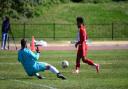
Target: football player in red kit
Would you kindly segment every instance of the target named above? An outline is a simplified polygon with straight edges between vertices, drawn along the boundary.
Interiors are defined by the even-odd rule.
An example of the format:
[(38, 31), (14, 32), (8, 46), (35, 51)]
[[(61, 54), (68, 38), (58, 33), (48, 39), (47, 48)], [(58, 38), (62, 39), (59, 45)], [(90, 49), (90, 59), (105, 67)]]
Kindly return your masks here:
[(83, 18), (81, 17), (77, 17), (76, 21), (77, 19), (77, 26), (79, 30), (78, 35), (77, 41), (78, 40), (75, 45), (75, 46), (78, 50), (77, 51), (76, 66), (76, 71), (75, 69), (74, 73), (79, 73), (80, 67), (80, 60), (81, 58), (83, 62), (88, 64), (89, 65), (94, 66), (95, 67), (97, 72), (99, 72), (99, 64), (94, 63), (94, 62), (86, 57), (87, 55), (87, 49), (88, 47), (86, 43), (87, 39), (88, 39), (86, 31), (86, 26), (84, 24)]

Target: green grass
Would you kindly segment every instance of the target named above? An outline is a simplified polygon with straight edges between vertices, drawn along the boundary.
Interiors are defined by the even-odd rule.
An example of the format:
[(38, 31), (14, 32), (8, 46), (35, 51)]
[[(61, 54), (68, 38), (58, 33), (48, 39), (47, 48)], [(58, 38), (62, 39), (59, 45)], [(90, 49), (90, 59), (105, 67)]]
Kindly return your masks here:
[[(128, 36), (127, 32), (128, 26), (127, 24), (123, 24), (126, 23), (128, 23), (128, 3), (121, 2), (119, 3), (97, 3), (99, 4), (88, 3), (82, 4), (84, 3), (69, 3), (65, 4), (51, 5), (51, 6), (47, 8), (43, 6), (39, 6), (38, 8), (43, 11), (43, 12), (42, 16), (29, 19), (11, 20), (11, 23), (16, 23), (11, 26), (15, 37), (20, 38), (22, 38), (24, 35), (24, 29), (26, 29), (25, 36), (27, 38), (31, 38), (32, 34), (33, 35), (38, 38), (43, 37), (40, 39), (44, 38), (48, 38), (44, 40), (54, 39), (55, 36), (56, 38), (56, 40), (73, 40), (76, 36), (76, 31), (77, 29), (75, 23), (76, 25), (76, 17), (79, 16), (83, 16), (87, 25), (88, 32), (89, 38), (96, 40), (103, 39), (111, 40), (112, 34), (112, 23), (114, 23), (113, 30), (114, 28), (114, 35), (113, 37), (118, 40), (119, 39), (127, 40)], [(24, 22), (30, 25), (23, 25)], [(73, 24), (71, 25), (62, 25), (64, 24)], [(37, 25), (32, 25), (34, 24), (39, 24)], [(56, 31), (54, 35), (54, 30)], [(106, 25), (102, 25), (103, 24), (108, 24)], [(55, 23), (56, 25), (52, 24)], [(98, 24), (99, 24), (101, 25), (97, 25)]]
[[(60, 23), (76, 23), (75, 20), (77, 16), (83, 16), (85, 18), (85, 22), (88, 23), (104, 23), (121, 22), (127, 22), (128, 17), (128, 13), (127, 11), (128, 7), (128, 3), (123, 3), (119, 2), (121, 3), (97, 3), (99, 4), (88, 3), (82, 4), (84, 3), (76, 3), (62, 4), (49, 7), (48, 10), (46, 9), (41, 17), (37, 18), (34, 18), (27, 21), (31, 21), (33, 23), (55, 23), (53, 22)], [(40, 9), (43, 7), (39, 7)]]
[[(104, 50), (102, 51), (89, 51), (88, 56), (89, 58), (93, 59), (96, 63), (100, 63), (101, 67), (100, 73), (98, 75), (96, 72), (93, 68), (81, 62), (81, 70), (80, 74), (76, 75), (77, 74), (72, 74), (72, 70), (74, 69), (75, 62), (75, 58), (76, 56), (75, 51), (43, 51), (41, 54), (39, 61), (44, 61), (49, 63), (57, 67), (67, 78), (68, 79), (63, 81), (55, 77), (57, 76), (53, 74), (52, 73), (47, 71), (42, 73), (46, 78), (47, 79), (41, 80), (36, 79), (38, 78), (33, 77), (31, 78), (27, 76), (23, 69), (22, 65), (18, 63), (17, 58), (17, 52), (15, 51), (0, 51), (0, 83), (1, 89), (51, 89), (55, 88), (60, 89), (127, 89), (128, 85), (128, 70), (127, 72), (128, 64), (128, 50)], [(62, 60), (68, 60), (70, 64), (70, 66), (66, 69), (62, 69), (60, 64)]]

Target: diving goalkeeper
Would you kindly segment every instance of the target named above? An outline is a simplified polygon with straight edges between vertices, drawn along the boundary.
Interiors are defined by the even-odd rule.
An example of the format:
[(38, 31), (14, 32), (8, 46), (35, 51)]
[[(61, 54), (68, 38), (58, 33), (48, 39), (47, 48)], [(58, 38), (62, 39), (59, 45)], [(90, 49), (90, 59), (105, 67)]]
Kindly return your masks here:
[(37, 72), (39, 72), (43, 71), (48, 70), (57, 75), (57, 77), (63, 79), (63, 80), (66, 79), (55, 67), (45, 62), (38, 62), (39, 57), (40, 53), (39, 49), (38, 48), (37, 46), (36, 53), (32, 52), (31, 50), (27, 48), (27, 44), (25, 39), (22, 39), (21, 42), (21, 48), (18, 52), (18, 61), (21, 62), (21, 63), (23, 66), (25, 70), (29, 77), (30, 76), (35, 76), (39, 79), (43, 79), (43, 77)]

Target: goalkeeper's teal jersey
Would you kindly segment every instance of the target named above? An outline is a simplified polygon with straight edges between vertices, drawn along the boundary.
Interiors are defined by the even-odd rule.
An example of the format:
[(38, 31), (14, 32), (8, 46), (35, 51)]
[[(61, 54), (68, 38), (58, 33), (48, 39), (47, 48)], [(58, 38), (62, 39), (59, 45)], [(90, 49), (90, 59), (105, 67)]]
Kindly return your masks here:
[(18, 61), (21, 62), (24, 67), (25, 70), (29, 76), (31, 76), (35, 74), (37, 71), (38, 73), (39, 67), (38, 69), (38, 64), (37, 60), (39, 59), (39, 53), (33, 53), (30, 49), (26, 48), (19, 50), (18, 53)]

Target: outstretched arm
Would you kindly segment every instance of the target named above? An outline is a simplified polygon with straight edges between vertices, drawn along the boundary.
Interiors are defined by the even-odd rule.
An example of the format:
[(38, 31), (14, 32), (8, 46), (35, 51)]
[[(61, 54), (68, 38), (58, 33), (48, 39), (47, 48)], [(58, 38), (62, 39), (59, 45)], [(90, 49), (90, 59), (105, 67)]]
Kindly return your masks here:
[(32, 58), (36, 60), (40, 59), (39, 58), (40, 53), (35, 52), (37, 53), (35, 53), (30, 50), (29, 53)]
[(39, 59), (40, 51), (37, 45), (36, 52), (37, 53), (35, 53), (30, 50), (30, 55), (33, 59), (38, 60)]

